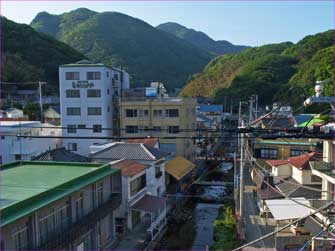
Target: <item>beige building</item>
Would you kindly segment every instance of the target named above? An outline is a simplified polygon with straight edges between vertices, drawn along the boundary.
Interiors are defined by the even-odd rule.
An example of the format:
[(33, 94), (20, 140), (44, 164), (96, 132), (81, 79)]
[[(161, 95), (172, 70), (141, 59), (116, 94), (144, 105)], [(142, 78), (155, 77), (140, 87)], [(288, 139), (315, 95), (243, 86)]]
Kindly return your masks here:
[[(196, 99), (188, 98), (170, 98), (166, 97), (160, 98), (134, 98), (130, 97), (121, 99), (121, 114), (120, 118), (121, 134), (124, 137), (145, 137), (149, 136), (154, 137), (164, 137), (159, 139), (161, 149), (171, 153), (171, 157), (178, 156), (183, 156), (189, 160), (194, 162), (195, 156), (195, 146), (192, 138), (187, 139), (182, 137), (187, 137), (195, 136), (196, 120)], [(163, 138), (165, 137), (169, 137), (169, 139)]]

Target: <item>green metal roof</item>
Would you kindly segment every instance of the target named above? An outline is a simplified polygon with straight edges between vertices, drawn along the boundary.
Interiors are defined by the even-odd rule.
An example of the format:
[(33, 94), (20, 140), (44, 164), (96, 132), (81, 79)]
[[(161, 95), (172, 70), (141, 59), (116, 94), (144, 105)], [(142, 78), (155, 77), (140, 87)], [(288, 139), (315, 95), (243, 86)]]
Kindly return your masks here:
[(113, 168), (108, 164), (79, 163), (57, 162), (16, 162), (2, 166), (1, 171), (1, 183), (0, 187), (1, 191), (1, 226), (6, 225), (45, 206), (70, 194), (94, 182), (120, 170)]

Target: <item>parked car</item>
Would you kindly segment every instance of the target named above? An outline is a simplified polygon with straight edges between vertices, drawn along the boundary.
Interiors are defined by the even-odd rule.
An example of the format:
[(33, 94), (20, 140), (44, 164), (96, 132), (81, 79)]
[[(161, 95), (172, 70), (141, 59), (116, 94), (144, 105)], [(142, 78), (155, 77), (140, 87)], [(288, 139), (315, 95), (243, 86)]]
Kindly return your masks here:
[(310, 235), (310, 233), (308, 229), (303, 226), (305, 225), (301, 224), (292, 224), (290, 227), (291, 232), (295, 235)]

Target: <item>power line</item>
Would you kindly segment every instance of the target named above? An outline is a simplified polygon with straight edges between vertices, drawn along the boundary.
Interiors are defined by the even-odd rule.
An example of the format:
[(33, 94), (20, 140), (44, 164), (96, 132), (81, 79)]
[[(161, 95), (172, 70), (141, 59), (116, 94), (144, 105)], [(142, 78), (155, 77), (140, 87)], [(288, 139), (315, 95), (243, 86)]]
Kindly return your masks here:
[(331, 202), (317, 209), (316, 211), (294, 221), (285, 225), (277, 230), (274, 231), (252, 241), (239, 247), (232, 250), (233, 251), (238, 251), (244, 248), (256, 243), (280, 232), (289, 227), (293, 224), (295, 224), (308, 218), (330, 207), (335, 203), (333, 202)]

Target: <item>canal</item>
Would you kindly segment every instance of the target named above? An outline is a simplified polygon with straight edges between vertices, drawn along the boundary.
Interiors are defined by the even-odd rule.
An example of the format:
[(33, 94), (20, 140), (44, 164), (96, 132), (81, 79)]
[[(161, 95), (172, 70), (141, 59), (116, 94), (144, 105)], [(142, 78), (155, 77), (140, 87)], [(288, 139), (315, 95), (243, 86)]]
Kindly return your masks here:
[[(225, 197), (232, 195), (231, 187), (225, 186), (212, 186), (199, 186), (193, 194), (181, 208), (176, 215), (169, 220), (168, 229), (165, 235), (157, 244), (155, 249), (160, 250), (203, 250), (210, 249), (210, 246), (214, 243), (213, 236), (213, 223), (217, 216), (219, 207), (223, 205)], [(231, 182), (233, 179), (232, 163), (225, 163), (206, 173), (201, 179), (205, 181), (224, 181)]]

